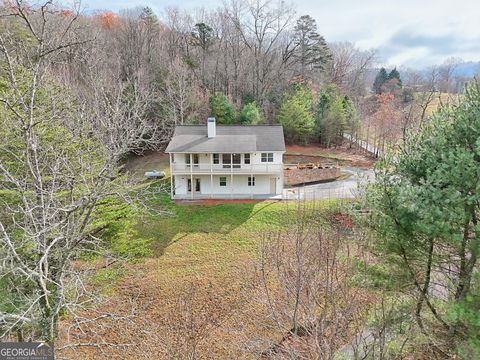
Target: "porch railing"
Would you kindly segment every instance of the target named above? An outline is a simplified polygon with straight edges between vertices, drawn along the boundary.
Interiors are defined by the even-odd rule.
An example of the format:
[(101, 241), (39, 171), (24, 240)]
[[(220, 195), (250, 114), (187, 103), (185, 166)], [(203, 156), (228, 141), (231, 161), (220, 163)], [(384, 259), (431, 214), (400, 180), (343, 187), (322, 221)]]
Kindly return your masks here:
[(201, 172), (224, 173), (228, 172), (239, 173), (249, 173), (268, 172), (266, 173), (275, 172), (279, 172), (283, 171), (283, 164), (274, 164), (270, 163), (260, 164), (209, 164), (205, 163), (195, 164), (180, 164), (172, 163), (172, 172)]

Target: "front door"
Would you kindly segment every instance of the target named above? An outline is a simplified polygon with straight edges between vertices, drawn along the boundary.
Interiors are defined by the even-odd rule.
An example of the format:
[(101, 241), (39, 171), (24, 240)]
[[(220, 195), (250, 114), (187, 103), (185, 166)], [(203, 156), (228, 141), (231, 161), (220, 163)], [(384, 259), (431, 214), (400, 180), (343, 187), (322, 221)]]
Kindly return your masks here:
[(193, 183), (194, 185), (192, 190), (192, 182), (190, 178), (188, 178), (187, 181), (187, 189), (188, 193), (191, 193), (193, 189), (194, 194), (195, 193), (200, 193), (201, 191), (201, 185), (200, 178), (194, 178), (193, 181), (194, 181)]
[(194, 191), (198, 193), (200, 193), (201, 189), (200, 183), (200, 179), (198, 178), (196, 178), (194, 179), (195, 183), (195, 187)]
[(270, 179), (270, 193), (272, 194), (276, 194), (276, 179), (277, 178), (273, 177), (271, 178)]

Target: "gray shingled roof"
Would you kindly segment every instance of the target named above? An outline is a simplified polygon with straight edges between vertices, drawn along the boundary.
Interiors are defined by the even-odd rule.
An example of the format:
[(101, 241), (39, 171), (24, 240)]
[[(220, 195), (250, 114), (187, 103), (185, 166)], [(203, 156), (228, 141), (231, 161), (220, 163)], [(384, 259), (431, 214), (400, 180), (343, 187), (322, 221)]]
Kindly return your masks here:
[(212, 138), (207, 137), (207, 125), (184, 125), (175, 127), (174, 134), (165, 152), (170, 153), (235, 153), (265, 151), (285, 151), (285, 147), (283, 129), (282, 125), (216, 125), (216, 137)]

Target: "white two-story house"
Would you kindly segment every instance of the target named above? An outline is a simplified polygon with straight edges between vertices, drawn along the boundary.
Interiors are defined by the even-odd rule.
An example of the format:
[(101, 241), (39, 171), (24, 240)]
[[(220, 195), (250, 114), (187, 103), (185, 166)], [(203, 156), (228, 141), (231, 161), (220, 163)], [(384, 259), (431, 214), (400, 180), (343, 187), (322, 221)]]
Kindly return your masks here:
[(282, 194), (283, 188), (283, 156), (285, 149), (283, 130), (282, 125), (216, 125), (215, 118), (209, 117), (206, 125), (184, 125), (176, 127), (173, 137), (165, 150), (170, 156), (171, 184), (171, 198), (176, 199), (229, 198), (267, 198)]

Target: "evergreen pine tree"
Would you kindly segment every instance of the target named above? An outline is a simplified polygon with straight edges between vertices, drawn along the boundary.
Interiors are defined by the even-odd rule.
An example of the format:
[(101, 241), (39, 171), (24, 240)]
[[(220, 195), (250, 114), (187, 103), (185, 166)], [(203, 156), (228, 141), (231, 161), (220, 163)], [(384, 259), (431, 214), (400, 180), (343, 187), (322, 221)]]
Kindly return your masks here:
[(294, 42), (296, 49), (294, 55), (301, 67), (300, 74), (303, 78), (305, 77), (307, 68), (311, 67), (315, 69), (324, 70), (325, 66), (332, 58), (331, 54), (324, 37), (319, 34), (317, 30), (317, 26), (315, 21), (310, 15), (302, 15), (297, 21), (294, 31)]
[(395, 68), (393, 69), (392, 69), (388, 76), (388, 80), (395, 79), (397, 79), (400, 86), (402, 85), (402, 81), (401, 80), (399, 71)]
[(194, 27), (194, 31), (191, 32), (192, 45), (200, 47), (202, 50), (201, 73), (202, 82), (205, 87), (206, 85), (205, 69), (206, 57), (209, 49), (212, 44), (214, 39), (213, 30), (210, 26), (204, 23), (197, 23)]
[(284, 126), (285, 136), (289, 141), (300, 141), (306, 143), (313, 132), (315, 124), (312, 112), (312, 93), (307, 87), (299, 86), (292, 91), (284, 95), (284, 99), (279, 112), (278, 117), (279, 122)]
[[(418, 131), (409, 134), (402, 145), (402, 151), (393, 151), (377, 164), (374, 183), (369, 189), (365, 198), (372, 213), (368, 221), (376, 231), (374, 251), (380, 261), (377, 265), (388, 281), (383, 284), (389, 289), (399, 289), (399, 296), (411, 296), (415, 303), (415, 310), (405, 315), (409, 318), (414, 317), (422, 332), (433, 338), (437, 346), (442, 346), (448, 358), (480, 359), (480, 271), (479, 267), (480, 241), (478, 220), (480, 215), (480, 84), (474, 82), (468, 86), (457, 106), (441, 106)], [(438, 281), (442, 289), (442, 297), (430, 292), (433, 283)]]
[(257, 124), (261, 122), (262, 118), (261, 113), (257, 106), (255, 102), (251, 102), (244, 105), (239, 115), (239, 122), (243, 124)]
[(151, 26), (157, 26), (158, 24), (158, 18), (150, 7), (147, 6), (143, 8), (141, 12), (140, 17), (145, 23)]
[(210, 114), (215, 117), (219, 124), (231, 124), (235, 122), (235, 111), (233, 106), (229, 99), (223, 94), (217, 92), (214, 95), (210, 96), (209, 100)]
[(316, 131), (316, 136), (319, 142), (327, 146), (335, 146), (341, 144), (343, 140), (343, 133), (348, 132), (353, 133), (358, 125), (358, 117), (353, 103), (348, 97), (341, 94), (340, 89), (335, 85), (331, 84), (326, 86), (321, 90), (317, 104), (317, 110), (315, 115)]
[(373, 84), (373, 89), (376, 94), (381, 94), (382, 92), (382, 87), (388, 79), (388, 75), (385, 69), (385, 68), (382, 67), (377, 75)]

